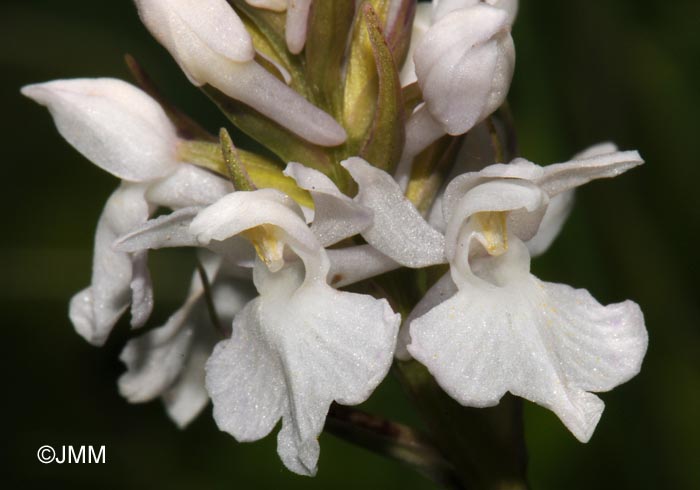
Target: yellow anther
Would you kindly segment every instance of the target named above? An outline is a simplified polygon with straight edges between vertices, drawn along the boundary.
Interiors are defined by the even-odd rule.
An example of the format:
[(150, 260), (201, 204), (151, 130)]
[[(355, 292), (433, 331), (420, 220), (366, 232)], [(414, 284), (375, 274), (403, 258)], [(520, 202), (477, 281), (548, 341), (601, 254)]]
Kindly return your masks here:
[(284, 264), (284, 259), (283, 254), (284, 248), (284, 244), (279, 238), (279, 233), (276, 227), (265, 224), (249, 229), (240, 234), (250, 240), (254, 247), (258, 256), (266, 265), (271, 272), (275, 272), (281, 269)]
[(506, 212), (481, 212), (473, 214), (473, 218), (481, 229), (481, 232), (486, 242), (485, 245), (488, 253), (495, 256), (500, 255), (506, 252), (508, 248), (507, 223), (507, 216)]

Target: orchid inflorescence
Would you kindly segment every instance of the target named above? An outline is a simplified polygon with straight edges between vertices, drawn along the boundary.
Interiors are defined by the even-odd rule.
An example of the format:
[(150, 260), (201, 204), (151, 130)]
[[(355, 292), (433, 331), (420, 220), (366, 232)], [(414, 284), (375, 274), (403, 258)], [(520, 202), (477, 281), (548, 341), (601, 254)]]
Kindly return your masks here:
[(543, 167), (515, 156), (505, 100), (514, 69), (514, 47), (510, 32), (518, 8), (517, 0), (439, 0), (418, 4), (409, 0), (324, 1), (298, 0), (135, 0), (143, 24), (170, 53), (190, 81), (210, 97), (235, 128), (259, 144), (239, 149), (226, 128), (216, 138), (165, 99), (133, 58), (128, 60), (140, 88), (115, 78), (58, 80), (24, 87), (21, 93), (48, 108), (61, 135), (90, 161), (122, 180), (105, 205), (97, 226), (91, 284), (70, 300), (70, 318), (78, 333), (94, 345), (101, 346), (129, 307), (133, 328), (145, 326), (155, 302), (146, 259), (150, 250), (169, 247), (195, 247), (199, 259), (185, 303), (161, 326), (129, 340), (120, 356), (128, 368), (119, 380), (119, 391), (132, 403), (162, 398), (169, 416), (181, 427), (193, 420), (212, 399), (215, 423), (239, 441), (261, 440), (282, 421), (276, 440), (283, 465), (298, 474), (315, 475), (320, 451), (318, 439), (332, 403), (354, 406), (365, 401), (394, 365), (422, 364), (442, 390), (464, 407), (494, 407), (507, 392), (551, 409), (579, 441), (589, 441), (604, 408), (595, 392), (608, 391), (638, 373), (648, 342), (640, 307), (630, 301), (602, 306), (587, 291), (541, 281), (530, 273), (530, 258), (545, 252), (560, 231), (571, 207), (574, 188), (593, 180), (616, 176), (643, 163), (638, 153), (604, 143), (585, 150), (570, 161)]

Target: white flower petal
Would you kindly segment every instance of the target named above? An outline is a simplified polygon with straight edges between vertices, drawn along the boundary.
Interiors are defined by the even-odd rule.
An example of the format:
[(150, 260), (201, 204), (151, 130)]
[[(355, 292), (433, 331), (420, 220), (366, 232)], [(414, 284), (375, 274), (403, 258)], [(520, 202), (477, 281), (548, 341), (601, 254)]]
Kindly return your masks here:
[(452, 11), (431, 26), (416, 49), (414, 56), (417, 77), (427, 106), (433, 116), (441, 123), (448, 134), (456, 135), (463, 134), (499, 107), (505, 98), (511, 81), (515, 59), (513, 43), (509, 33), (508, 13), (485, 4), (479, 4), (471, 7)]
[(395, 269), (399, 268), (400, 264), (383, 254), (370, 245), (361, 245), (336, 249), (330, 249), (326, 251), (330, 260), (331, 267), (328, 276), (330, 284), (334, 287), (339, 288), (376, 276)]
[(132, 279), (130, 284), (131, 294), (131, 324), (134, 329), (143, 326), (150, 316), (154, 305), (152, 284), (150, 274), (148, 268), (148, 256), (147, 251), (142, 251), (133, 255), (132, 260)]
[(255, 54), (252, 41), (242, 21), (228, 3), (224, 0), (198, 0), (194, 2), (190, 0), (134, 0), (142, 21), (156, 39), (168, 49), (176, 60), (186, 71), (201, 63), (198, 54), (203, 56), (206, 50), (233, 61), (242, 62), (252, 60)]
[(335, 146), (344, 142), (347, 136), (345, 130), (328, 114), (315, 106), (260, 65), (254, 62), (250, 62), (243, 64), (213, 64), (208, 67), (207, 82), (233, 98), (239, 100), (309, 142), (324, 146)]
[(323, 247), (329, 246), (349, 237), (356, 235), (371, 225), (373, 214), (369, 209), (340, 192), (336, 185), (326, 176), (318, 171), (290, 161), (284, 173), (294, 179), (299, 187), (310, 192), (314, 201), (315, 209), (313, 221), (311, 228)]
[(120, 394), (133, 403), (145, 402), (156, 398), (172, 385), (180, 374), (187, 360), (188, 353), (194, 334), (194, 325), (188, 322), (191, 311), (199, 296), (190, 298), (176, 313), (172, 315), (164, 325), (136, 338), (129, 341), (119, 357), (127, 367), (127, 371), (118, 380)]
[(215, 418), (220, 428), (230, 433), (239, 440), (255, 440), (265, 436), (274, 426), (279, 418), (283, 417), (283, 428), (278, 437), (278, 452), (287, 467), (301, 474), (315, 474), (318, 455), (317, 438), (322, 430), (329, 406), (334, 400), (346, 404), (356, 404), (365, 400), (384, 377), (390, 366), (400, 317), (393, 313), (387, 302), (368, 296), (334, 290), (321, 280), (307, 280), (300, 264), (293, 265), (273, 274), (258, 262), (255, 270), (257, 287), (262, 295), (249, 304), (234, 320), (232, 338), (219, 344), (207, 365), (207, 387), (214, 403)]
[[(194, 314), (197, 315), (194, 319), (196, 327), (193, 340), (189, 351), (187, 360), (178, 379), (161, 395), (170, 418), (181, 428), (190, 423), (208, 403), (209, 397), (205, 387), (205, 366), (216, 344), (220, 340), (209, 312), (200, 299)], [(225, 270), (217, 272), (211, 268), (221, 262), (214, 256), (214, 261), (206, 254), (202, 260), (212, 287), (212, 297), (218, 318), (222, 325), (231, 325), (234, 316), (256, 295), (250, 279), (243, 280), (226, 277)], [(196, 274), (193, 287), (201, 288), (200, 275)]]
[(496, 179), (519, 179), (534, 182), (538, 182), (544, 174), (544, 168), (524, 159), (518, 158), (507, 164), (494, 164), (486, 167), (477, 172), (471, 172), (465, 173), (454, 178), (446, 187), (443, 198), (443, 214), (446, 221), (450, 220), (459, 202), (469, 190), (483, 183)]
[(181, 247), (195, 247), (200, 245), (195, 235), (190, 232), (190, 224), (202, 208), (196, 207), (188, 207), (147, 221), (119, 238), (114, 244), (114, 250), (124, 252), (137, 252), (150, 249)]
[(229, 181), (201, 168), (191, 165), (180, 165), (174, 173), (161, 181), (152, 184), (149, 188), (146, 195), (149, 202), (176, 210), (182, 208), (196, 206), (207, 206), (227, 194), (233, 191), (233, 186)]
[(145, 186), (138, 184), (123, 184), (109, 197), (98, 223), (95, 238), (92, 278), (90, 287), (76, 294), (71, 300), (69, 315), (78, 333), (94, 345), (102, 345), (113, 327), (129, 305), (130, 299), (133, 264), (130, 254), (116, 251), (111, 247), (116, 238), (133, 228), (139, 226), (147, 220), (150, 210), (144, 198)]
[[(179, 427), (184, 427), (201, 411), (208, 399), (204, 385), (204, 365), (219, 337), (203, 298), (204, 290), (199, 272), (194, 272), (187, 301), (168, 320), (164, 325), (128, 342), (120, 357), (127, 367), (127, 371), (119, 378), (119, 387), (121, 394), (133, 403), (145, 402), (161, 396), (171, 417)], [(212, 287), (213, 299), (220, 322), (231, 323), (233, 316), (254, 296), (251, 281), (231, 280), (219, 281), (220, 258), (207, 252), (200, 257)]]
[(532, 257), (539, 256), (547, 250), (558, 235), (570, 213), (573, 206), (574, 198), (574, 189), (555, 195), (551, 200), (550, 200), (537, 232), (526, 244)]
[(206, 349), (196, 349), (196, 338), (195, 343), (192, 347), (192, 352), (190, 352), (188, 362), (180, 376), (161, 396), (168, 415), (175, 423), (181, 429), (190, 424), (202, 411), (207, 405), (209, 398), (204, 382), (204, 366), (210, 355), (213, 348), (214, 342)]
[(508, 214), (507, 225), (509, 233), (521, 238), (529, 239), (535, 234), (541, 221), (542, 215), (545, 211), (548, 201), (548, 196), (536, 186), (526, 180), (494, 180), (479, 185), (471, 189), (457, 204), (455, 209), (451, 210), (452, 215), (448, 223), (445, 237), (446, 245), (445, 254), (452, 264), (458, 254), (465, 257), (470, 253), (470, 235), (463, 237), (463, 231), (469, 217), (479, 212), (514, 211)]
[(142, 21), (158, 41), (169, 51), (193, 84), (200, 86), (208, 84), (249, 106), (298, 135), (315, 144), (333, 146), (342, 143), (346, 137), (344, 129), (329, 115), (312, 104), (253, 60), (255, 53), (251, 39), (241, 21), (225, 0), (205, 0), (199, 3), (188, 0), (138, 0), (137, 5)]
[(274, 427), (286, 408), (286, 387), (280, 360), (266, 340), (261, 327), (260, 310), (260, 297), (249, 303), (234, 319), (231, 338), (218, 343), (206, 365), (206, 387), (214, 407), (213, 417), (220, 429), (231, 434), (239, 441), (254, 441), (266, 436)]
[(411, 342), (410, 329), (409, 327), (413, 320), (424, 315), (438, 305), (450, 298), (457, 292), (457, 288), (450, 274), (446, 273), (428, 290), (420, 301), (416, 305), (404, 322), (399, 333), (395, 355), (396, 358), (403, 361), (407, 361), (411, 359), (411, 355), (406, 348)]
[(286, 40), (289, 51), (294, 54), (299, 54), (302, 50), (306, 41), (308, 18), (312, 0), (289, 0), (288, 5), (285, 32)]
[(305, 223), (298, 205), (285, 195), (275, 189), (260, 189), (255, 191), (240, 191), (229, 194), (200, 212), (190, 225), (190, 229), (197, 237), (200, 243), (206, 245), (212, 240), (222, 241), (246, 230), (264, 224), (270, 224), (278, 227), (284, 231), (290, 246), (309, 251), (319, 250), (320, 244)]
[[(277, 438), (277, 452), (285, 466), (290, 470), (298, 474), (308, 476), (315, 476), (317, 472), (317, 464), (320, 453), (320, 446), (317, 437), (303, 439), (294, 423), (292, 419), (288, 417), (283, 417), (282, 427)], [(322, 415), (324, 422), (326, 414)], [(322, 429), (320, 426), (319, 433)]]
[(603, 403), (588, 391), (606, 391), (637, 374), (646, 348), (646, 333), (639, 308), (631, 301), (602, 307), (585, 291), (541, 282), (529, 273), (529, 259), (524, 245), (516, 239), (504, 256), (487, 258), (482, 275), (488, 282), (475, 276), (461, 285), (458, 293), (412, 323), (409, 352), (429, 369), (441, 386), (454, 398), (464, 405), (480, 407), (494, 405), (508, 391), (553, 410), (578, 439), (584, 442), (589, 439), (601, 415)]
[(137, 182), (149, 181), (166, 175), (175, 170), (177, 162), (175, 151), (177, 139), (175, 129), (158, 103), (138, 88), (120, 80), (107, 78), (89, 79), (58, 80), (41, 84), (29, 85), (22, 88), (22, 93), (48, 108), (61, 135), (84, 156), (100, 167), (121, 179)]
[[(281, 325), (290, 320), (298, 327), (288, 330), (295, 333), (280, 339), (282, 358), (290, 384), (289, 388), (296, 432), (300, 437), (300, 461), (309, 468), (309, 461), (304, 457), (305, 441), (315, 441), (322, 429), (330, 403), (334, 400), (342, 404), (354, 405), (365, 401), (385, 376), (390, 367), (400, 320), (400, 316), (394, 313), (385, 300), (377, 300), (369, 296), (337, 291), (325, 285), (317, 284), (297, 292), (294, 303), (279, 311), (270, 310), (274, 317), (269, 320)], [(330, 306), (319, 309), (318, 304)], [(296, 318), (292, 318), (292, 312), (296, 313)]]
[(582, 185), (595, 179), (615, 177), (635, 167), (644, 163), (637, 151), (626, 151), (611, 153), (590, 155), (584, 158), (563, 163), (550, 165), (544, 168), (544, 176), (537, 182), (549, 195), (553, 196), (565, 191)]
[(403, 265), (416, 268), (444, 262), (444, 237), (427, 223), (410, 201), (405, 198), (398, 185), (389, 174), (370, 165), (360, 158), (354, 157), (341, 163), (350, 173), (359, 186), (359, 191), (355, 199), (360, 203), (373, 211), (374, 219), (372, 226), (361, 233), (367, 242), (384, 254)]

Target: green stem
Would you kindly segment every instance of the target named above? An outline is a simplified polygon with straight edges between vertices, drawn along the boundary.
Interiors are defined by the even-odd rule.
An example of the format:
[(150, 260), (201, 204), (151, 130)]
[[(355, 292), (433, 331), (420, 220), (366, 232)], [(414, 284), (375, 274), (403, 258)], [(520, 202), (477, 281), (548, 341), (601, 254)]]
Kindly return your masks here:
[(464, 490), (455, 475), (454, 469), (426, 436), (414, 429), (390, 420), (352, 408), (340, 405), (334, 403), (330, 408), (325, 427), (325, 431), (356, 445), (398, 461), (411, 467), (417, 471), (445, 488), (458, 489)]
[(396, 363), (396, 373), (421, 413), (439, 450), (449, 461), (463, 487), (472, 490), (527, 490), (525, 477), (526, 457), (523, 430), (521, 400), (509, 395), (504, 396), (498, 406), (489, 408), (470, 408), (459, 405), (440, 388), (425, 367), (415, 361)]

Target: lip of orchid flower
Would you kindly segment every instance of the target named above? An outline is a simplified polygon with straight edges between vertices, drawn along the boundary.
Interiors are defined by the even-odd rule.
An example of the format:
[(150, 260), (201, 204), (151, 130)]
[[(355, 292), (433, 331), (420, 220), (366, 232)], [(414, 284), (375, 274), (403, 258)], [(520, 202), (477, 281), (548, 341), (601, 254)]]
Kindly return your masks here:
[[(229, 239), (233, 235), (242, 234), (254, 242), (260, 258), (254, 268), (254, 281), (260, 296), (249, 303), (234, 319), (231, 338), (218, 343), (207, 365), (207, 388), (214, 403), (214, 417), (220, 428), (242, 441), (257, 440), (267, 435), (282, 417), (283, 423), (278, 438), (278, 453), (286, 466), (299, 474), (315, 475), (319, 451), (317, 438), (322, 429), (330, 403), (356, 404), (365, 400), (387, 373), (391, 363), (400, 317), (392, 311), (387, 302), (370, 296), (338, 291), (327, 285), (329, 262), (324, 248), (306, 224), (298, 207), (292, 200), (272, 188), (232, 193), (200, 212), (190, 225), (190, 230), (202, 244)], [(301, 261), (287, 261), (283, 267), (268, 259), (286, 245)]]
[(542, 282), (529, 273), (530, 254), (523, 241), (534, 237), (551, 198), (593, 179), (615, 176), (643, 162), (636, 152), (612, 152), (610, 147), (598, 147), (573, 161), (543, 168), (522, 160), (510, 165), (493, 165), (479, 172), (458, 177), (446, 188), (443, 213), (447, 216), (446, 254), (450, 264), (450, 278), (439, 282), (409, 318), (410, 339), (402, 332), (407, 351), (429, 369), (443, 389), (463, 405), (480, 407), (495, 405), (507, 391), (551, 409), (578, 439), (585, 443), (591, 436), (603, 411), (603, 402), (590, 392), (607, 391), (631, 378), (639, 371), (647, 347), (647, 334), (640, 308), (632, 301), (602, 306), (584, 290), (575, 290), (567, 286)]
[[(157, 40), (169, 51), (193, 84), (197, 86), (209, 84), (231, 97), (244, 103), (310, 142), (324, 146), (333, 146), (343, 143), (346, 138), (345, 130), (329, 115), (309, 102), (254, 61), (254, 51), (252, 41), (241, 20), (225, 0), (202, 0), (196, 3), (180, 0), (137, 0), (136, 4), (142, 21)], [(295, 2), (301, 7), (304, 2)]]

